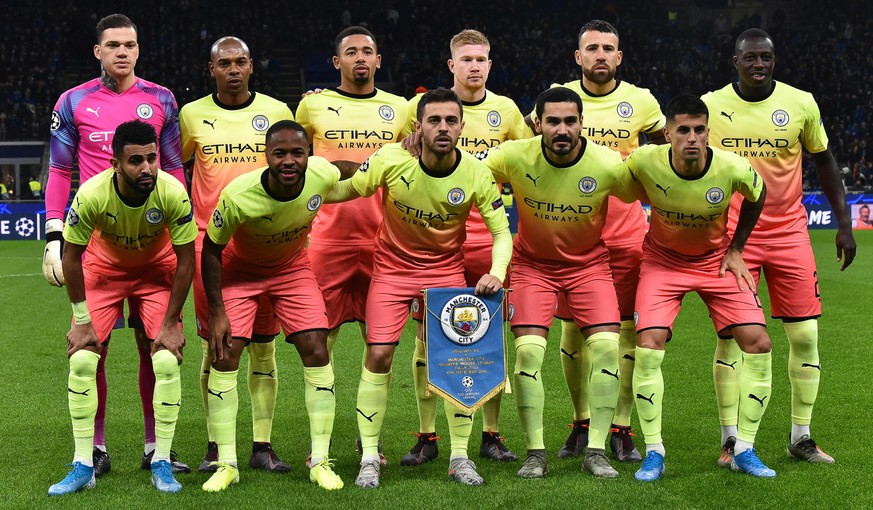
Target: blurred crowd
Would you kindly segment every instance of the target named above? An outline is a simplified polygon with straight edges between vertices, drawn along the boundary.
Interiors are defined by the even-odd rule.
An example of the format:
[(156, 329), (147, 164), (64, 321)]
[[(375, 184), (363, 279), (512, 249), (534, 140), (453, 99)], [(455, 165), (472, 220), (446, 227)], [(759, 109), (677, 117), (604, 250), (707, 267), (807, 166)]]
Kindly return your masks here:
[[(481, 29), (491, 39), (493, 67), (487, 87), (516, 100), (523, 112), (529, 112), (538, 93), (552, 83), (579, 79), (580, 71), (574, 60), (579, 26), (597, 17), (614, 23), (619, 29), (624, 57), (618, 77), (650, 89), (663, 104), (679, 92), (702, 94), (736, 79), (731, 60), (735, 36), (747, 27), (760, 26), (773, 36), (777, 55), (776, 78), (813, 93), (819, 103), (834, 154), (849, 186), (873, 186), (873, 156), (866, 149), (873, 146), (869, 124), (873, 67), (873, 5), (857, 0), (844, 1), (842, 9), (811, 0), (797, 0), (780, 9), (738, 17), (725, 10), (694, 8), (672, 13), (665, 2), (640, 2), (628, 11), (614, 2), (541, 0), (532, 11), (530, 2), (515, 0), (495, 2), (440, 2), (385, 0), (357, 3), (329, 0), (306, 4), (284, 0), (246, 3), (222, 0), (181, 0), (177, 2), (86, 1), (66, 2), (36, 0), (4, 7), (5, 26), (0, 39), (0, 140), (47, 140), (51, 109), (61, 92), (100, 74), (93, 52), (95, 22), (107, 13), (124, 12), (138, 25), (141, 52), (136, 75), (171, 88), (181, 106), (213, 90), (206, 66), (210, 44), (221, 35), (236, 34), (248, 42), (256, 64), (253, 88), (295, 104), (280, 76), (299, 73), (295, 67), (333, 71), (329, 62), (335, 34), (346, 25), (363, 24), (376, 33), (383, 64), (377, 80), (392, 92), (411, 98), (416, 89), (452, 85), (447, 66), (449, 38), (465, 27)], [(817, 178), (810, 162), (803, 178), (806, 188), (817, 189)], [(712, 8), (728, 2), (696, 2)]]

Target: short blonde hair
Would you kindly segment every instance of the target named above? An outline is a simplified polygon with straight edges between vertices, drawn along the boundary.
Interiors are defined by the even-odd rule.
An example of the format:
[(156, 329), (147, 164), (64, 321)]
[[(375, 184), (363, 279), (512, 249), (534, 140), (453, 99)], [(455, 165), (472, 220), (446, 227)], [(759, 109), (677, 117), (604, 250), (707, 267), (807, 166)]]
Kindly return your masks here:
[(488, 47), (490, 50), (490, 44), (486, 36), (480, 31), (472, 29), (466, 29), (453, 36), (450, 42), (450, 51), (453, 56), (456, 49), (465, 45), (480, 45)]

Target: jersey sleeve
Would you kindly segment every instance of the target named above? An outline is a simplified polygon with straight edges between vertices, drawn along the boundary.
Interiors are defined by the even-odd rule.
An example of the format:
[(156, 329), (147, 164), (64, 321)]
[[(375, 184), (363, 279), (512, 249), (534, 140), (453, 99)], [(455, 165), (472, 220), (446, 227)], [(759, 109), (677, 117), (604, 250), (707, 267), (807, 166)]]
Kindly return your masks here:
[(745, 164), (745, 170), (740, 169), (738, 190), (742, 196), (751, 202), (757, 202), (760, 196), (764, 184), (763, 180), (758, 173), (752, 166)]
[(369, 197), (376, 193), (377, 189), (383, 185), (385, 181), (386, 172), (389, 165), (385, 156), (380, 149), (366, 160), (353, 175), (350, 180), (352, 188), (362, 197)]
[(296, 121), (303, 126), (306, 131), (307, 137), (311, 145), (313, 142), (313, 134), (312, 121), (308, 106), (309, 102), (305, 96), (298, 105), (296, 113)]
[[(620, 173), (626, 174), (628, 180), (621, 179), (623, 184), (627, 187), (628, 193), (632, 194), (636, 199), (646, 203), (651, 203), (647, 196), (639, 174), (638, 161), (638, 153), (641, 147), (631, 152), (624, 161)], [(623, 201), (623, 197), (619, 196)]]
[(198, 234), (197, 224), (194, 220), (194, 213), (192, 203), (183, 189), (178, 189), (178, 192), (174, 194), (172, 212), (167, 225), (170, 234), (171, 244), (178, 245), (186, 244), (195, 240)]
[(179, 113), (179, 122), (181, 145), (180, 153), (182, 162), (186, 162), (191, 159), (196, 149), (196, 139), (191, 131), (187, 118), (189, 110), (184, 106)]
[(477, 158), (480, 158), (491, 172), (496, 182), (511, 182), (509, 176), (509, 172), (506, 165), (505, 151), (499, 146), (487, 150), (482, 153), (477, 154)]
[(96, 220), (94, 208), (90, 204), (85, 194), (78, 192), (74, 198), (66, 219), (63, 231), (63, 236), (66, 241), (77, 245), (86, 246), (88, 245), (96, 225)]
[(507, 136), (507, 140), (516, 140), (529, 138), (534, 136), (534, 133), (525, 121), (523, 116), (516, 105), (512, 110), (512, 116), (510, 124), (510, 130)]
[(160, 100), (164, 110), (165, 118), (164, 124), (161, 129), (159, 145), (161, 164), (161, 168), (177, 178), (181, 177), (180, 182), (185, 183), (182, 169), (181, 146), (179, 122), (179, 113), (177, 103), (171, 91), (167, 90), (161, 96)]
[(650, 92), (646, 91), (645, 98), (646, 98), (644, 107), (645, 107), (647, 114), (643, 126), (644, 124), (643, 132), (650, 133), (663, 129), (666, 124), (666, 118), (662, 113), (658, 101)]
[(213, 242), (217, 245), (223, 246), (228, 244), (236, 230), (243, 221), (239, 208), (229, 196), (223, 191), (207, 227), (207, 234)]
[(409, 100), (408, 105), (407, 122), (400, 132), (400, 137), (404, 138), (415, 131), (415, 122), (417, 119), (417, 107), (422, 95), (418, 95)]
[(50, 136), (50, 167), (63, 170), (72, 170), (79, 141), (79, 134), (74, 119), (74, 114), (70, 94), (65, 94), (59, 98), (52, 113)]
[(825, 151), (828, 147), (828, 138), (823, 123), (819, 107), (814, 99), (811, 97), (805, 107), (804, 112), (805, 116), (803, 128), (801, 135), (801, 141), (805, 149), (813, 154)]

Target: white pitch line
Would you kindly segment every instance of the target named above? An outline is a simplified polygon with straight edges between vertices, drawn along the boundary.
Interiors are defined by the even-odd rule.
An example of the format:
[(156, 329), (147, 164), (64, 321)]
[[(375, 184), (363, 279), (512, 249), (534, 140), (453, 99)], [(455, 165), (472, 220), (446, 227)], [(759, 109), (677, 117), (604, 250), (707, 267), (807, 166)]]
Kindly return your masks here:
[(16, 277), (20, 277), (37, 276), (42, 275), (42, 273), (23, 273), (21, 274), (16, 274), (0, 275), (0, 278)]

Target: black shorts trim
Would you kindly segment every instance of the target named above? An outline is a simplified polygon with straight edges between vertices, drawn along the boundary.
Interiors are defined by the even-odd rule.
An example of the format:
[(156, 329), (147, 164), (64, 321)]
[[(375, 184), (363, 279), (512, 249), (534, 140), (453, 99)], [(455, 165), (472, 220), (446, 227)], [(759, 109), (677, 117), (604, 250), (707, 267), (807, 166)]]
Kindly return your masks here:
[(636, 331), (637, 335), (638, 334), (644, 331), (653, 330), (665, 330), (668, 332), (668, 336), (665, 342), (669, 342), (673, 336), (673, 332), (671, 328), (663, 326), (651, 326), (653, 327), (644, 328)]
[(805, 317), (795, 317), (775, 316), (771, 316), (773, 319), (780, 320), (784, 323), (794, 323), (801, 322), (809, 320), (817, 319), (821, 317), (821, 314)]

